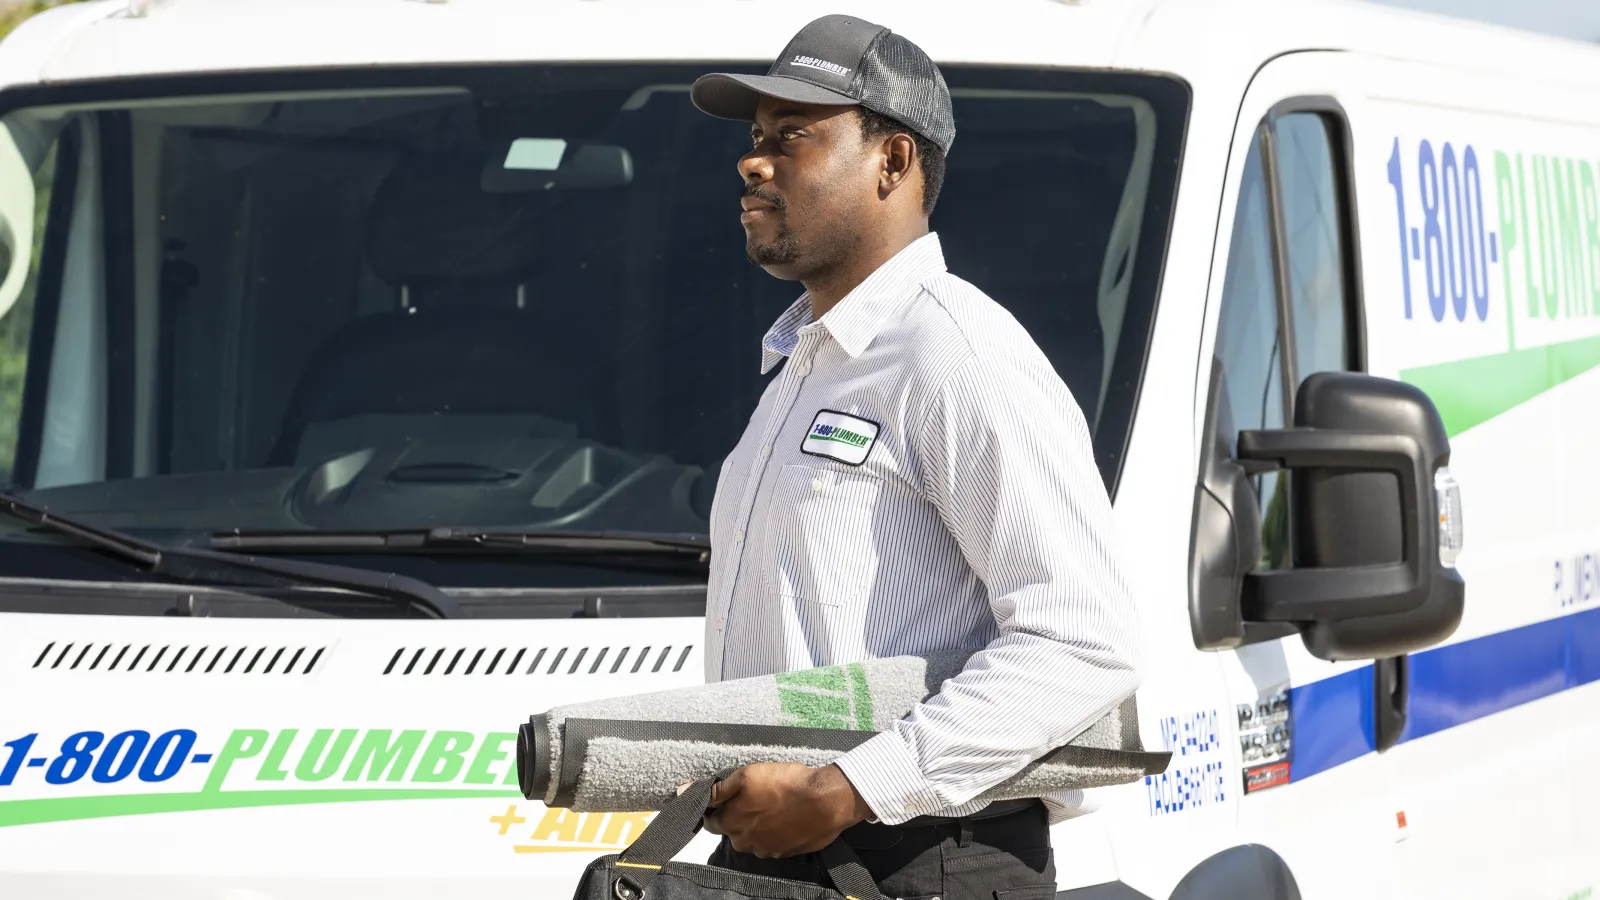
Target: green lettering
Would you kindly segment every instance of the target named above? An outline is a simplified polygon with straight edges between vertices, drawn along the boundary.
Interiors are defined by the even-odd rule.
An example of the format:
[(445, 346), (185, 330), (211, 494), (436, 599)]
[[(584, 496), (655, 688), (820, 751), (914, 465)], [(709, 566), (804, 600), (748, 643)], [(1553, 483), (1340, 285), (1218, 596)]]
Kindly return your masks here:
[(1553, 321), (1558, 313), (1559, 288), (1554, 282), (1559, 276), (1560, 259), (1559, 249), (1551, 245), (1557, 239), (1554, 204), (1550, 189), (1550, 166), (1548, 158), (1538, 156), (1534, 158), (1537, 225), (1537, 232), (1539, 236), (1539, 265), (1544, 314)]
[[(1578, 190), (1573, 160), (1551, 160), (1558, 232), (1560, 236), (1561, 266), (1565, 312), (1568, 318), (1587, 313), (1587, 291), (1584, 278), (1584, 254), (1579, 219), (1580, 214)], [(1561, 169), (1564, 161), (1566, 170), (1564, 178)]]
[(1597, 203), (1593, 168), (1588, 161), (1580, 161), (1578, 170), (1584, 215), (1587, 247), (1585, 268), (1589, 287), (1589, 311), (1591, 315), (1600, 315), (1600, 208)]
[(375, 781), (382, 777), (391, 782), (401, 781), (425, 734), (424, 730), (405, 730), (391, 742), (391, 730), (369, 730), (359, 744), (343, 777), (344, 781), (357, 781), (364, 777), (369, 781)]
[(269, 734), (266, 730), (244, 729), (236, 729), (230, 733), (223, 746), (217, 755), (203, 790), (207, 792), (214, 792), (220, 789), (231, 767), (235, 761), (256, 756), (266, 745)]
[(298, 729), (286, 729), (279, 732), (268, 753), (257, 776), (257, 781), (281, 781), (287, 778), (288, 772), (282, 769), (281, 765), (287, 752), (298, 733)]
[(333, 729), (318, 729), (314, 734), (309, 745), (302, 755), (294, 773), (298, 780), (311, 782), (325, 780), (333, 775), (343, 763), (357, 734), (356, 728), (341, 730), (331, 749), (326, 751), (328, 742), (333, 733)]
[(1495, 173), (1500, 239), (1500, 262), (1505, 282), (1505, 301), (1507, 312), (1509, 349), (1515, 349), (1511, 253), (1517, 246), (1517, 232), (1514, 195), (1515, 189), (1509, 157), (1502, 151), (1495, 151)]
[[(506, 758), (507, 753), (502, 747), (507, 741), (514, 741), (517, 737), (516, 733), (493, 732), (487, 735), (478, 749), (463, 781), (468, 784), (493, 784), (496, 778), (489, 770), (489, 764)], [(509, 779), (506, 783), (517, 784), (516, 767), (513, 763)]]
[[(1539, 306), (1539, 294), (1534, 279), (1534, 253), (1531, 246), (1525, 246), (1523, 253), (1527, 309), (1530, 318), (1538, 318), (1540, 313)], [(1530, 225), (1527, 210), (1527, 186), (1524, 179), (1523, 156), (1519, 153), (1517, 157), (1517, 182), (1521, 228), (1521, 233), (1529, 245), (1533, 242), (1534, 230)]]
[(465, 753), (473, 744), (475, 735), (465, 732), (440, 731), (434, 734), (412, 777), (413, 781), (434, 783), (452, 781), (458, 776), (465, 762)]

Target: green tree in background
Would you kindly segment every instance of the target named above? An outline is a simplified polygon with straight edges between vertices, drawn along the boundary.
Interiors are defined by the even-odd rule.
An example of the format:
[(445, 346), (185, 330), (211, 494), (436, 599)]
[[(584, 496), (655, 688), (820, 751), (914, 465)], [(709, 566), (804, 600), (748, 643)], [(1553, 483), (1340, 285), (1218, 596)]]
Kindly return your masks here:
[[(37, 192), (34, 228), (35, 240), (30, 248), (0, 248), (0, 279), (14, 265), (29, 265), (28, 281), (16, 303), (0, 320), (0, 486), (9, 481), (14, 458), (32, 318), (34, 286), (54, 166), (53, 149), (35, 178)], [(22, 3), (0, 7), (0, 40), (24, 20), (51, 7), (77, 0), (28, 0)]]
[(24, 20), (33, 15), (55, 6), (77, 1), (79, 0), (24, 0), (24, 2), (0, 5), (0, 39), (4, 37)]
[[(35, 178), (36, 197), (34, 223), (34, 240), (27, 257), (9, 261), (16, 265), (29, 265), (29, 273), (21, 293), (16, 302), (0, 321), (0, 486), (9, 481), (14, 460), (27, 362), (37, 276), (54, 170), (55, 151), (52, 147)], [(9, 266), (0, 265), (0, 278)], [(0, 248), (0, 258), (6, 255)]]

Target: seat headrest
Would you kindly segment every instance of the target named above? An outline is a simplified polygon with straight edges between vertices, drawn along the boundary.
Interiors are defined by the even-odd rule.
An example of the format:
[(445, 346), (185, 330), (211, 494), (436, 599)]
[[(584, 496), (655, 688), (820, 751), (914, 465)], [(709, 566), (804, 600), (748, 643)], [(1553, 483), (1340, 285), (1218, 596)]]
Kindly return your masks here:
[(488, 193), (480, 185), (483, 157), (469, 153), (430, 153), (410, 155), (385, 178), (375, 193), (368, 218), (367, 251), (370, 266), (379, 277), (392, 285), (503, 284), (519, 282), (546, 257), (548, 212), (559, 202), (552, 192)]

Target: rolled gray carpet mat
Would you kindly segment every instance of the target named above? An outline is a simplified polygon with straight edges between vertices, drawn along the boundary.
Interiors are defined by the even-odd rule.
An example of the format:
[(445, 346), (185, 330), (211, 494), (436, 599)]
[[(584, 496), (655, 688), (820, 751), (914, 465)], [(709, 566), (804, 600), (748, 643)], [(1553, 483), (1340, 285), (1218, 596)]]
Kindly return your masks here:
[[(823, 766), (886, 729), (937, 692), (944, 681), (960, 671), (971, 651), (926, 656), (905, 656), (609, 698), (557, 707), (533, 717), (519, 729), (516, 764), (524, 797), (583, 813), (659, 810), (676, 795), (677, 786), (754, 762), (794, 762)], [(1135, 697), (1130, 697), (1080, 734), (979, 796), (985, 802), (1038, 797), (1069, 790), (1129, 783), (1166, 770), (1171, 753), (1145, 751), (1140, 740)]]

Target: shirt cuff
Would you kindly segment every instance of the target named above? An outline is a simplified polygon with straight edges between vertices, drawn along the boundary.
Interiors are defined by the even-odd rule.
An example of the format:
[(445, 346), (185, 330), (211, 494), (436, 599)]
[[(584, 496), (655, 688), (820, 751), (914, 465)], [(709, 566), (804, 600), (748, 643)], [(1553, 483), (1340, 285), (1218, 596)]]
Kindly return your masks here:
[(940, 799), (923, 775), (918, 761), (897, 732), (883, 732), (834, 760), (873, 812), (877, 820), (885, 824), (898, 824), (921, 815), (935, 814), (948, 805)]

